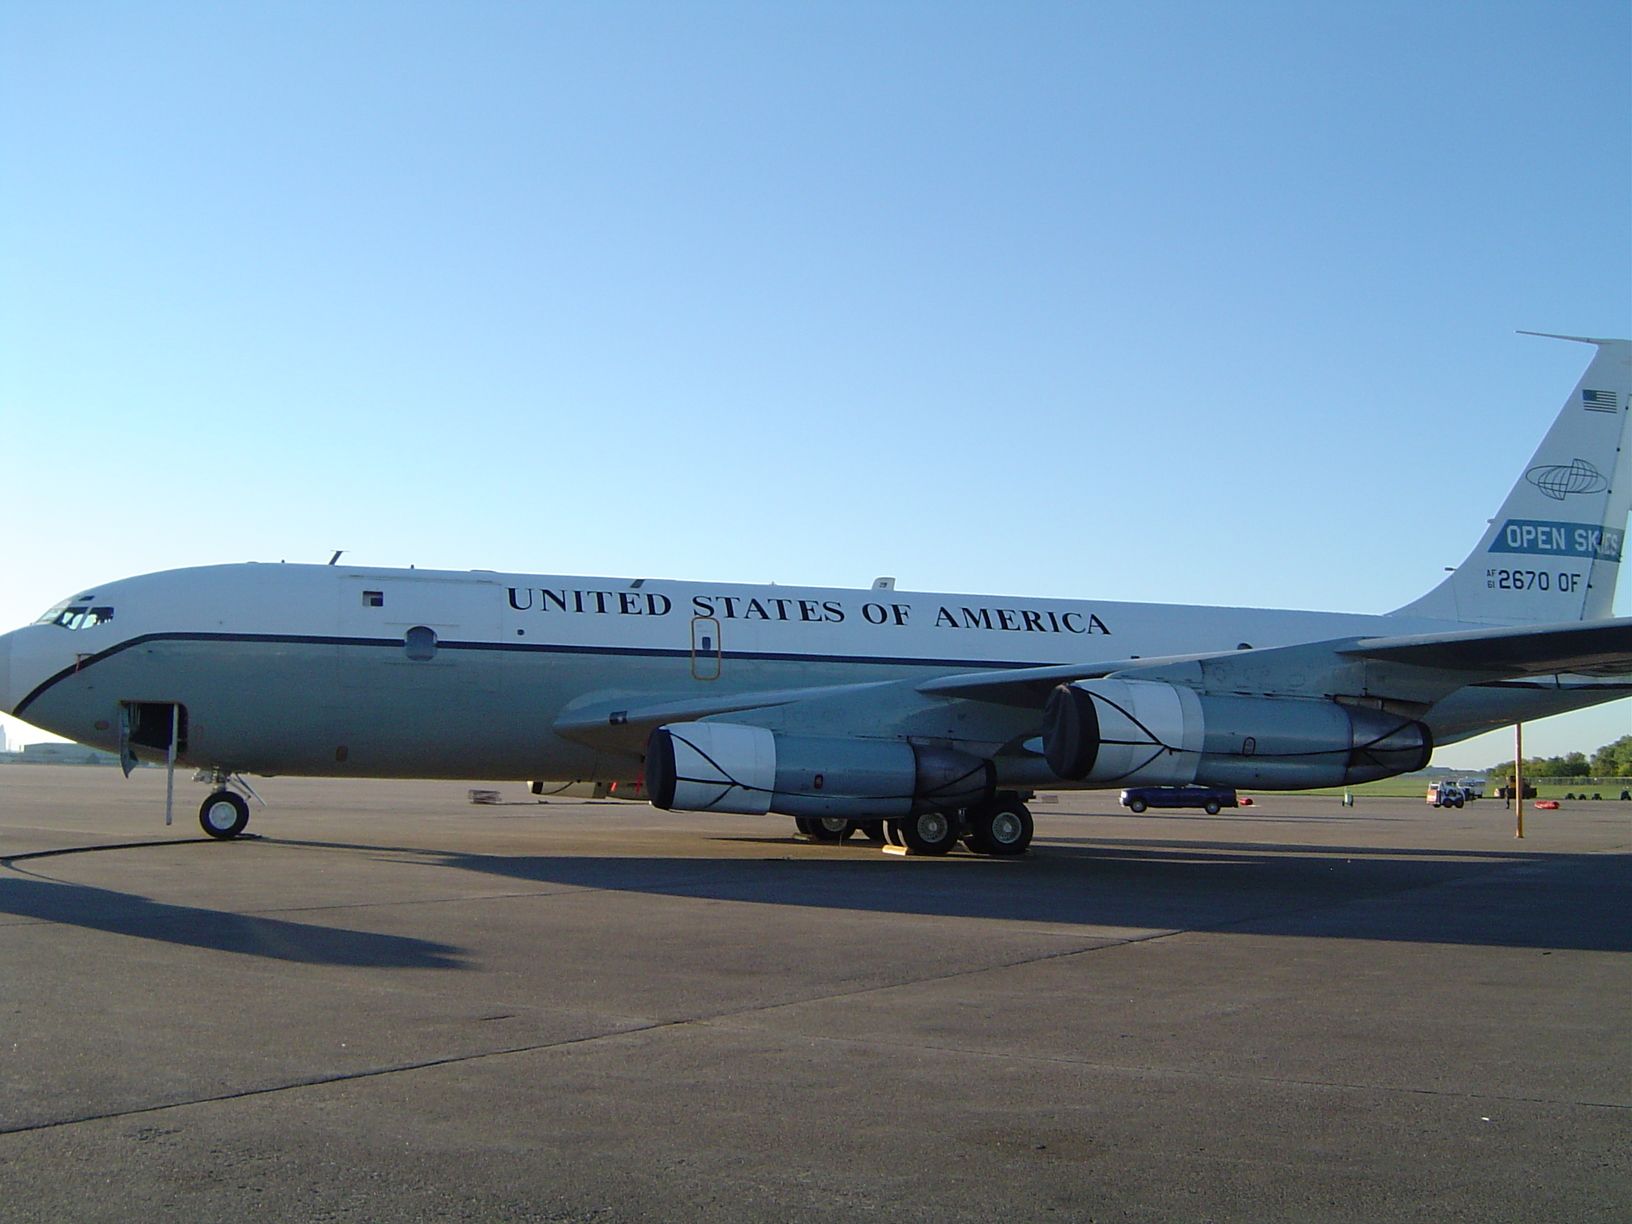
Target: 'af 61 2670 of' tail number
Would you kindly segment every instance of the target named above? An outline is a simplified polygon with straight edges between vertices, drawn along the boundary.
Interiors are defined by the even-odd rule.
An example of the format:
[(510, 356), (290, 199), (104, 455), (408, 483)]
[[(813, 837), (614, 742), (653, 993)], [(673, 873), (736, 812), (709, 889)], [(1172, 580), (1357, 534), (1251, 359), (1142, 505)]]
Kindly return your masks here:
[(1520, 591), (1549, 591), (1574, 592), (1579, 589), (1582, 576), (1577, 573), (1562, 571), (1555, 574), (1547, 571), (1509, 570), (1492, 569), (1488, 573), (1489, 587), (1493, 589)]

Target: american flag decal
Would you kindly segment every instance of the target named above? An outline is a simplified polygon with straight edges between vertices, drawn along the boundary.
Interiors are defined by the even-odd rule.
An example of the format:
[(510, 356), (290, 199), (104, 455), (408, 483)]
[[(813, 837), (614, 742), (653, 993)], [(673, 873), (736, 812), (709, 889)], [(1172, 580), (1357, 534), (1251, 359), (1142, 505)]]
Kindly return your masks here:
[(1589, 411), (1612, 413), (1619, 411), (1619, 397), (1617, 392), (1613, 391), (1583, 389), (1581, 393), (1584, 408)]

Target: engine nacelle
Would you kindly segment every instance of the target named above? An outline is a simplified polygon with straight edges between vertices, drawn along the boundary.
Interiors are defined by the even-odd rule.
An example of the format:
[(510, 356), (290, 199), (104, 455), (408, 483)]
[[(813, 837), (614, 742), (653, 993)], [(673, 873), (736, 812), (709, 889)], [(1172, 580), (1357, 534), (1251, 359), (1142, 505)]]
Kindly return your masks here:
[(1207, 695), (1179, 686), (1147, 681), (1097, 680), (1058, 686), (1045, 706), (1044, 752), (1050, 768), (1061, 778), (1105, 784), (1242, 786), (1263, 789), (1297, 789), (1350, 785), (1424, 768), (1433, 750), (1431, 731), (1421, 722), (1376, 710), (1351, 707), (1323, 699)]
[(929, 810), (952, 810), (988, 800), (995, 793), (995, 769), (991, 761), (948, 749), (920, 747), (899, 741), (782, 735), (760, 727), (708, 722), (671, 724), (654, 730), (647, 744), (645, 780), (650, 802), (658, 808), (760, 814), (770, 811), (805, 817), (898, 818)]

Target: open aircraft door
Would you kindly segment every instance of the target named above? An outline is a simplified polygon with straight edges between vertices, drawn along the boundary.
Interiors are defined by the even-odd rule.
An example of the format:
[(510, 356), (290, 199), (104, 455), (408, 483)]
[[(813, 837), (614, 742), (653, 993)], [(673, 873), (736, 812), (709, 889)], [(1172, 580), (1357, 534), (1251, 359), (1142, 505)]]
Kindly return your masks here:
[(165, 825), (173, 824), (174, 790), (174, 773), (178, 756), (186, 751), (188, 727), (186, 707), (178, 702), (120, 701), (119, 707), (118, 732), (118, 756), (123, 773), (127, 778), (139, 762), (134, 749), (140, 747), (154, 753), (163, 753), (167, 771)]

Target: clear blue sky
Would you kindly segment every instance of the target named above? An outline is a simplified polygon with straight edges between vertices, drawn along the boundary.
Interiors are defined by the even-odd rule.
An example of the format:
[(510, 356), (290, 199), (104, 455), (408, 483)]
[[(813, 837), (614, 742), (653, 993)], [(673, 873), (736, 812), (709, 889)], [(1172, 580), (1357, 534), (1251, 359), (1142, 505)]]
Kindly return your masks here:
[[(0, 622), (11, 628), (84, 584), (162, 568), (238, 559), (324, 561), (335, 547), (359, 563), (857, 585), (893, 573), (904, 588), (1380, 611), (1408, 602), (1468, 552), (1586, 362), (1580, 347), (1515, 336), (1517, 327), (1600, 336), (1632, 334), (1632, 8), (1615, 3), (830, 3), (10, 4), (0, 8), (0, 438), (9, 510)], [(1529, 727), (1533, 750), (1589, 749), (1632, 730), (1632, 703)], [(1441, 756), (1483, 766), (1507, 750), (1507, 736)]]

